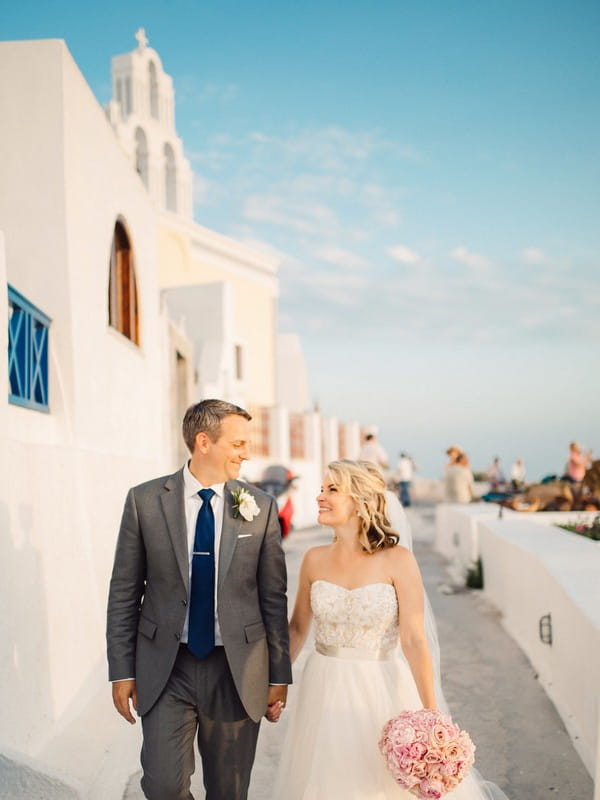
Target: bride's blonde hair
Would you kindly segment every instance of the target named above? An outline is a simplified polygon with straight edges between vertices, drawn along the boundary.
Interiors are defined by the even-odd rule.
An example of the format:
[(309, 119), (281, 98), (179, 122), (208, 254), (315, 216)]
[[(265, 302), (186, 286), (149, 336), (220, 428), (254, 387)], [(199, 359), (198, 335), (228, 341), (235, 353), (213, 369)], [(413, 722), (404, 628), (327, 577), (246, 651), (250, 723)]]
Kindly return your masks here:
[(393, 531), (387, 516), (385, 492), (386, 486), (383, 476), (377, 467), (370, 462), (341, 459), (328, 463), (327, 470), (336, 488), (343, 494), (348, 495), (356, 502), (359, 521), (359, 542), (368, 553), (394, 546), (399, 542), (399, 535)]

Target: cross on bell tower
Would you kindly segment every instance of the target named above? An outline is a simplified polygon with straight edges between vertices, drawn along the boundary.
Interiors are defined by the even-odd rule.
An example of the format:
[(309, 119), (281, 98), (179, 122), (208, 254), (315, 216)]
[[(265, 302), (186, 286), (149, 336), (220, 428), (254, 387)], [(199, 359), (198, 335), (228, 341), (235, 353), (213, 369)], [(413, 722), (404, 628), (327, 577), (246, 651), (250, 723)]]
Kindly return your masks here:
[(132, 164), (160, 209), (189, 218), (192, 216), (192, 175), (190, 165), (184, 154), (183, 145), (175, 130), (174, 113), (174, 91), (171, 77), (165, 73), (159, 55), (149, 44), (144, 27), (140, 27), (135, 33), (136, 47), (132, 51), (112, 58), (113, 99), (109, 118), (131, 158)]
[(135, 38), (138, 43), (138, 49), (143, 51), (148, 44), (148, 39), (145, 33), (145, 29), (142, 27), (136, 31)]

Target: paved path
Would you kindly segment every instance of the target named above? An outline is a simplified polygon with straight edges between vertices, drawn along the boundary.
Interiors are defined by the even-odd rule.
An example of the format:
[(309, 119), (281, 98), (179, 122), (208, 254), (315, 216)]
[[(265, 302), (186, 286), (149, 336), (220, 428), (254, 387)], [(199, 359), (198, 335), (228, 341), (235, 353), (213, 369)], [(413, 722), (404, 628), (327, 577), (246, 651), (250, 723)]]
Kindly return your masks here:
[[(511, 800), (592, 800), (593, 792), (592, 780), (575, 751), (559, 717), (537, 680), (532, 668), (521, 651), (500, 625), (496, 611), (475, 591), (446, 595), (438, 589), (446, 581), (444, 560), (432, 552), (430, 544), (433, 538), (433, 507), (421, 506), (410, 510), (415, 542), (415, 550), (438, 624), (441, 647), (445, 693), (455, 720), (470, 732), (477, 745), (477, 767), (484, 776), (500, 785)], [(270, 800), (270, 790), (286, 725), (285, 713), (277, 726), (264, 722), (261, 729), (249, 800)], [(285, 544), (289, 573), (290, 603), (295, 596), (298, 570), (303, 554), (308, 547), (328, 541), (331, 536), (326, 529), (312, 528), (293, 532)], [(126, 795), (126, 800), (141, 800), (136, 777)], [(203, 799), (200, 776), (195, 775), (194, 794), (197, 800)], [(307, 650), (297, 661), (295, 673), (300, 673)], [(294, 702), (295, 687), (291, 687), (289, 701)]]

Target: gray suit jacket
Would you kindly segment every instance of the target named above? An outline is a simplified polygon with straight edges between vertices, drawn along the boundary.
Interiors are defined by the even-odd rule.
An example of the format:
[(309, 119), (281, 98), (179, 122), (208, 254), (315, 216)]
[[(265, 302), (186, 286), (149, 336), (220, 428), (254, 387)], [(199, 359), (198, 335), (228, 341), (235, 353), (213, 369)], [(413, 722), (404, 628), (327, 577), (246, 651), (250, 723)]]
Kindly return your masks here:
[[(140, 716), (149, 711), (163, 690), (172, 670), (178, 650), (189, 596), (189, 571), (183, 473), (181, 469), (173, 475), (156, 479), (132, 488), (127, 495), (117, 545), (108, 601), (107, 634), (109, 681), (135, 677)], [(249, 716), (257, 722), (265, 712), (269, 683), (288, 684), (292, 682), (287, 623), (286, 570), (276, 506), (272, 498), (254, 487), (235, 481), (225, 483), (224, 514), (219, 556), (217, 591), (218, 618), (225, 651), (238, 693)], [(234, 515), (231, 491), (243, 486), (252, 492), (261, 512), (250, 522)]]

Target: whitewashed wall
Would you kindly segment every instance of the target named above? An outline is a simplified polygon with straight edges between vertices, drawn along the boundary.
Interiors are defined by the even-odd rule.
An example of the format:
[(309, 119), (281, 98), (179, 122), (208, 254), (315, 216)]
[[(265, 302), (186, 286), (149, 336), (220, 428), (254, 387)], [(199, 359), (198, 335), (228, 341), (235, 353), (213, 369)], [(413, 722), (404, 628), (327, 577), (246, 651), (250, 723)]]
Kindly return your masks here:
[[(600, 544), (584, 537), (551, 527), (543, 527), (524, 519), (484, 520), (479, 523), (480, 544), (485, 576), (484, 593), (502, 613), (504, 625), (524, 651), (539, 675), (539, 679), (557, 708), (586, 767), (593, 776), (599, 766), (595, 764), (599, 720), (598, 715), (598, 680), (600, 666)], [(543, 644), (539, 636), (540, 617), (551, 614), (553, 638), (552, 645)]]
[[(112, 707), (106, 675), (104, 635), (106, 596), (121, 508), (127, 487), (164, 471), (168, 425), (168, 378), (164, 361), (164, 325), (160, 320), (155, 214), (138, 177), (132, 171), (96, 101), (62, 41), (0, 43), (0, 149), (11, 156), (0, 160), (0, 225), (6, 236), (6, 280), (53, 319), (50, 331), (50, 414), (0, 403), (1, 467), (6, 472), (1, 491), (3, 581), (0, 585), (0, 749), (4, 798), (120, 797), (127, 777), (136, 768), (139, 735), (120, 719)], [(108, 326), (109, 253), (116, 216), (125, 218), (134, 248), (139, 294), (142, 345), (139, 349)], [(1, 336), (6, 336), (5, 303)], [(6, 366), (3, 362), (2, 385), (6, 388)]]
[[(457, 583), (464, 582), (468, 570), (477, 560), (480, 554), (479, 539), (479, 523), (483, 520), (493, 520), (500, 516), (500, 507), (497, 503), (483, 503), (457, 504), (441, 503), (436, 508), (436, 519), (434, 548), (450, 561), (449, 569), (452, 580)], [(592, 512), (548, 512), (524, 513), (502, 508), (502, 519), (527, 522), (546, 527), (571, 522), (575, 520), (590, 520), (596, 515)]]
[(476, 562), (479, 556), (478, 529), (478, 522), (482, 519), (497, 517), (499, 508), (496, 504), (485, 503), (459, 504), (440, 503), (436, 508), (436, 519), (434, 548), (449, 560), (449, 572), (452, 582), (458, 584), (464, 584), (468, 569)]

